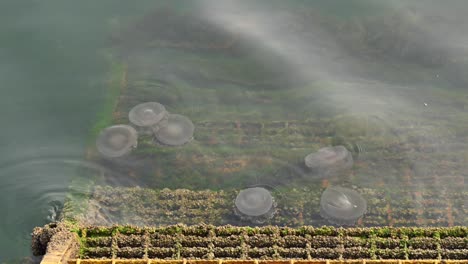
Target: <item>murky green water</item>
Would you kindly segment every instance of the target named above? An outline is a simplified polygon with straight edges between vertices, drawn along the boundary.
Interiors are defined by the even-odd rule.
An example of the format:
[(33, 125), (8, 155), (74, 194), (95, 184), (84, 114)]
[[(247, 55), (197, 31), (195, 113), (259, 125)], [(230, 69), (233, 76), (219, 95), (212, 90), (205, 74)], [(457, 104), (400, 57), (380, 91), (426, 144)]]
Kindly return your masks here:
[(0, 103), (0, 119), (2, 120), (0, 162), (0, 209), (1, 213), (0, 226), (0, 263), (8, 258), (29, 256), (29, 234), (34, 226), (41, 225), (53, 219), (59, 210), (68, 188), (70, 178), (76, 174), (76, 167), (83, 166), (84, 151), (90, 130), (106, 94), (104, 89), (108, 67), (102, 48), (106, 46), (106, 36), (110, 18), (121, 13), (134, 11), (133, 5), (126, 5), (121, 1), (86, 2), (30, 1), (3, 1), (0, 5), (0, 77), (2, 81)]
[[(109, 181), (113, 185), (202, 189), (219, 189), (246, 186), (250, 178), (267, 177), (265, 181), (283, 185), (291, 180), (288, 175), (279, 176), (273, 173), (286, 166), (295, 166), (305, 155), (327, 145), (345, 145), (357, 159), (351, 178), (346, 178), (346, 184), (370, 188), (382, 185), (396, 186), (406, 179), (402, 172), (411, 170), (413, 184), (420, 186), (417, 190), (442, 186), (439, 193), (443, 196), (455, 185), (462, 188), (461, 197), (466, 197), (468, 126), (468, 79), (465, 74), (468, 63), (467, 19), (462, 16), (468, 5), (463, 1), (451, 1), (440, 4), (436, 1), (396, 1), (378, 4), (372, 1), (279, 1), (151, 1), (150, 2), (97, 1), (3, 1), (0, 5), (0, 116), (2, 121), (0, 153), (0, 262), (29, 255), (29, 234), (33, 227), (55, 220), (60, 212), (72, 181), (75, 193), (87, 193), (87, 189), (76, 184), (79, 180), (84, 182), (109, 169), (126, 179), (116, 177)], [(124, 113), (111, 122), (128, 122), (125, 115), (133, 105), (150, 100), (163, 102), (170, 111), (190, 116), (196, 127), (195, 140), (183, 151), (152, 147), (144, 137), (133, 157), (117, 165), (98, 159), (85, 159), (85, 151), (106, 117), (101, 114), (112, 95), (108, 88), (113, 67), (123, 61), (125, 65), (128, 88), (115, 111)], [(466, 206), (463, 202), (453, 206), (460, 219), (466, 219)], [(222, 128), (235, 123), (242, 136)], [(188, 155), (201, 158), (180, 165)], [(427, 175), (436, 173), (436, 181), (426, 181)], [(332, 178), (334, 184), (344, 184), (344, 179)], [(321, 179), (310, 184), (322, 184)]]

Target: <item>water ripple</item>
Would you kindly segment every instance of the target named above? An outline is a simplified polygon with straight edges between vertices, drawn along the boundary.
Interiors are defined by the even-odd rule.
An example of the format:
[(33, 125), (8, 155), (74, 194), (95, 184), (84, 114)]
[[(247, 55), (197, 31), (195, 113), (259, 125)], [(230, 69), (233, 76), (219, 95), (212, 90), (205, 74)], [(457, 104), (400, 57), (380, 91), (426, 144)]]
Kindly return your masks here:
[(8, 252), (1, 252), (2, 257), (25, 256), (29, 255), (30, 233), (35, 226), (41, 226), (49, 222), (59, 220), (63, 207), (64, 201), (69, 193), (84, 194), (88, 192), (87, 187), (72, 183), (81, 178), (86, 182), (93, 177), (104, 175), (107, 170), (99, 165), (72, 157), (52, 157), (40, 158), (34, 157), (4, 163), (0, 165), (0, 201), (0, 209), (3, 215), (0, 219), (0, 234), (4, 237), (3, 241), (8, 242), (8, 246), (0, 244), (0, 248), (9, 248)]

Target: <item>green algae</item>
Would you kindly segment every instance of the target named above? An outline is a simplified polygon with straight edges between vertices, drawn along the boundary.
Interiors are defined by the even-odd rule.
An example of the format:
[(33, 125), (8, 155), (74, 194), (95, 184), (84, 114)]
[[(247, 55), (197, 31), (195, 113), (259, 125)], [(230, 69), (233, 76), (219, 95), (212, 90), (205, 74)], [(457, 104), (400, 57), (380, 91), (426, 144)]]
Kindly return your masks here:
[(90, 132), (89, 136), (90, 140), (93, 144), (97, 136), (101, 130), (113, 124), (113, 114), (116, 109), (119, 97), (121, 93), (122, 89), (126, 88), (126, 76), (127, 66), (123, 63), (117, 62), (115, 58), (108, 54), (108, 63), (110, 66), (108, 78), (106, 85), (106, 97), (102, 106), (102, 110), (97, 114), (96, 121)]
[[(236, 190), (211, 191), (169, 190), (170, 189), (156, 190), (136, 188), (122, 188), (96, 187), (93, 195), (89, 198), (96, 203), (101, 203), (99, 197), (107, 197), (105, 206), (100, 205), (99, 210), (111, 211), (117, 213), (108, 220), (112, 222), (127, 223), (135, 223), (147, 225), (161, 225), (179, 222), (189, 224), (203, 222), (208, 224), (219, 225), (228, 223), (242, 225), (249, 224), (241, 221), (233, 215), (233, 202), (237, 193)], [(397, 196), (406, 194), (410, 190), (393, 188), (389, 189), (364, 189), (358, 190), (368, 202), (368, 211), (358, 226), (379, 226), (392, 225), (396, 227), (403, 226), (435, 225), (442, 226), (463, 224), (464, 219), (464, 212), (448, 211), (441, 211), (440, 208), (446, 208), (448, 204), (453, 204), (460, 199), (456, 195), (460, 188), (452, 190), (454, 194), (446, 197), (438, 203), (431, 202), (438, 194), (437, 189), (420, 192), (421, 198), (427, 205), (422, 212), (420, 207), (413, 203), (408, 204), (395, 202), (388, 193)], [(293, 189), (285, 187), (272, 191), (278, 202), (277, 212), (268, 223), (295, 227), (305, 224), (319, 226), (327, 223), (319, 215), (319, 203), (321, 194), (324, 188), (318, 185), (314, 188)], [(381, 229), (377, 235), (384, 237), (398, 237), (393, 228), (385, 229)], [(99, 208), (89, 207), (88, 221), (93, 222), (93, 212)], [(317, 229), (309, 232), (327, 234), (328, 230)], [(419, 230), (409, 228), (407, 232), (418, 234)], [(125, 203), (119, 202), (120, 197), (125, 197)], [(421, 233), (425, 236), (434, 236), (434, 234)], [(456, 228), (450, 235), (456, 236)], [(439, 234), (443, 237), (447, 234)]]
[[(351, 175), (346, 175), (345, 182), (358, 183), (366, 187), (375, 186), (384, 172), (387, 177), (382, 180), (386, 186), (382, 194), (373, 194), (368, 197), (376, 207), (370, 209), (376, 216), (367, 223), (377, 225), (391, 222), (383, 216), (388, 202), (391, 207), (397, 207), (401, 200), (391, 200), (393, 189), (397, 190), (402, 186), (391, 186), (408, 174), (412, 162), (404, 156), (409, 150), (418, 148), (425, 152), (423, 158), (427, 160), (446, 161), (455, 159), (459, 153), (431, 153), (421, 138), (421, 134), (429, 134), (436, 139), (447, 138), (454, 140), (456, 136), (465, 136), (467, 122), (453, 122), (467, 119), (465, 114), (453, 111), (449, 104), (455, 99), (458, 109), (465, 108), (466, 101), (459, 92), (440, 92), (446, 83), (429, 84), (425, 90), (430, 99), (442, 98), (441, 103), (415, 109), (402, 116), (390, 121), (389, 129), (384, 128), (367, 113), (350, 114), (344, 106), (336, 106), (330, 98), (343, 92), (342, 83), (327, 81), (312, 81), (308, 83), (281, 80), (288, 69), (282, 66), (264, 67), (281, 61), (273, 54), (250, 47), (239, 54), (229, 52), (200, 52), (192, 49), (160, 47), (139, 55), (129, 56), (125, 62), (113, 64), (111, 82), (115, 84), (122, 81), (120, 73), (128, 71), (128, 82), (116, 109), (114, 106), (120, 93), (117, 89), (110, 92), (109, 98), (92, 133), (94, 135), (102, 128), (113, 123), (127, 123), (127, 111), (137, 103), (149, 100), (162, 101), (170, 111), (180, 113), (190, 117), (196, 125), (194, 141), (181, 147), (173, 148), (155, 144), (151, 137), (141, 137), (139, 146), (132, 155), (138, 160), (147, 160), (150, 166), (142, 168), (127, 168), (142, 182), (156, 188), (180, 188), (209, 189), (234, 188), (244, 184), (244, 180), (253, 175), (264, 175), (273, 174), (284, 165), (280, 162), (256, 166), (242, 163), (248, 160), (255, 161), (255, 157), (262, 156), (294, 165), (299, 164), (305, 155), (327, 145), (345, 145), (361, 162), (355, 165)], [(412, 78), (430, 80), (438, 69), (426, 70), (417, 65), (405, 65), (404, 70), (385, 71), (380, 67), (375, 69), (385, 73), (377, 75), (384, 79), (406, 83)], [(417, 211), (409, 206), (412, 200), (411, 193), (415, 188), (403, 185), (407, 193), (403, 195), (401, 215), (409, 217), (409, 221), (392, 223), (399, 226), (412, 221)], [(415, 92), (399, 86), (401, 91), (416, 97)], [(333, 183), (339, 182), (338, 176), (329, 180)], [(294, 192), (286, 188), (288, 195), (293, 197)], [(298, 202), (297, 207), (304, 206), (308, 203)], [(460, 207), (460, 198), (453, 205)], [(426, 217), (434, 219), (437, 213)], [(443, 116), (451, 110), (449, 117)], [(376, 61), (365, 64), (371, 66)], [(306, 217), (314, 217), (311, 212)], [(280, 221), (288, 221), (287, 216)], [(321, 184), (318, 179), (314, 184)]]
[[(468, 253), (465, 249), (457, 249), (462, 245), (456, 237), (437, 238), (430, 235), (446, 232), (447, 228), (431, 228), (409, 229), (391, 228), (392, 233), (399, 235), (389, 238), (387, 232), (377, 228), (337, 228), (325, 226), (318, 228), (303, 226), (299, 228), (287, 228), (274, 226), (256, 227), (248, 227), (195, 225), (191, 226), (179, 225), (162, 227), (125, 227), (127, 233), (125, 237), (121, 237), (120, 233), (114, 231), (122, 227), (107, 227), (105, 233), (107, 237), (86, 236), (80, 246), (81, 258), (111, 257), (129, 246), (139, 252), (149, 252), (148, 245), (159, 245), (157, 239), (165, 240), (164, 245), (165, 249), (171, 249), (170, 259), (179, 259), (187, 256), (188, 251), (203, 259), (215, 257), (224, 249), (218, 248), (227, 245), (233, 245), (232, 241), (236, 240), (240, 245), (238, 252), (230, 254), (231, 257), (243, 259), (256, 256), (268, 259), (305, 258), (310, 255), (315, 258), (336, 259), (340, 258), (353, 259), (377, 259), (381, 258), (404, 259), (449, 259), (463, 259)], [(152, 247), (151, 251), (163, 254), (159, 247)], [(466, 227), (455, 227), (466, 233)], [(216, 253), (209, 257), (208, 252)], [(141, 242), (149, 240), (150, 244)], [(305, 252), (297, 251), (302, 248)], [(86, 227), (92, 229), (96, 227)]]
[[(97, 114), (95, 123), (88, 136), (88, 152), (94, 148), (96, 138), (99, 132), (106, 127), (112, 124), (112, 117), (117, 105), (119, 96), (123, 88), (125, 88), (126, 68), (125, 64), (118, 62), (109, 54), (107, 54), (107, 58), (109, 69), (107, 80), (105, 85), (106, 93), (106, 97), (103, 104), (101, 112)], [(80, 168), (77, 172), (78, 176), (74, 177), (71, 182), (69, 188), (71, 190), (67, 195), (65, 201), (64, 212), (62, 213), (66, 220), (73, 221), (86, 214), (88, 206), (89, 195), (91, 194), (92, 186), (98, 182), (98, 176), (93, 171), (91, 176), (90, 172)], [(86, 153), (86, 159), (90, 159), (89, 153)]]

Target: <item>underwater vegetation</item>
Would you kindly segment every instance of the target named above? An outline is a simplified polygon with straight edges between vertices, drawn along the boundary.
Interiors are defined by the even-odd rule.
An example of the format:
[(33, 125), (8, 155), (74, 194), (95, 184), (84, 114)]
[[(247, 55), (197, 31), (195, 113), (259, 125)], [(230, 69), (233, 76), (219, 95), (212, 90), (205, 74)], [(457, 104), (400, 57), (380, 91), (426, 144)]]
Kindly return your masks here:
[(431, 32), (430, 28), (425, 28), (423, 17), (414, 10), (395, 10), (384, 15), (370, 16), (355, 18), (350, 21), (334, 24), (330, 23), (329, 26), (335, 27), (336, 35), (343, 47), (354, 53), (375, 58), (390, 58), (422, 65), (428, 67), (439, 67), (449, 62), (451, 55), (441, 41)]
[[(390, 85), (385, 95), (379, 94), (381, 82), (365, 82), (366, 88), (352, 89), (363, 84), (357, 80), (348, 87), (340, 82), (319, 82), (299, 87), (278, 81), (280, 75), (268, 70), (270, 65), (263, 60), (244, 59), (258, 51), (252, 48), (237, 57), (218, 52), (202, 52), (198, 49), (212, 48), (209, 43), (223, 43), (222, 38), (208, 38), (226, 30), (204, 20), (191, 14), (170, 16), (158, 10), (139, 21), (136, 30), (141, 39), (135, 38), (134, 54), (128, 57), (128, 89), (124, 90), (114, 114), (114, 123), (126, 123), (128, 110), (146, 100), (155, 100), (166, 104), (169, 110), (194, 119), (177, 123), (173, 114), (167, 114), (149, 134), (139, 134), (139, 146), (129, 159), (114, 166), (135, 185), (155, 188), (134, 196), (139, 190), (98, 190), (93, 198), (106, 201), (92, 205), (91, 211), (108, 213), (112, 223), (126, 220), (130, 223), (194, 223), (205, 220), (213, 223), (297, 225), (303, 223), (318, 225), (328, 223), (365, 226), (392, 225), (452, 225), (465, 223), (467, 212), (463, 202), (468, 194), (459, 188), (466, 178), (462, 164), (468, 156), (461, 147), (444, 156), (436, 151), (438, 130), (423, 131), (428, 127), (443, 127), (450, 122), (425, 118), (430, 117), (446, 118), (434, 103), (418, 104), (408, 116), (396, 111), (390, 120), (384, 110), (399, 108), (399, 97), (383, 98), (386, 94), (405, 94), (406, 90), (396, 90)], [(349, 23), (319, 16), (312, 18), (298, 15), (298, 28), (308, 35), (308, 21), (326, 20), (318, 27), (330, 30), (352, 55), (382, 59), (390, 57), (429, 67), (439, 67), (445, 63), (443, 47), (431, 42), (426, 50), (418, 48), (431, 38), (409, 19), (373, 17), (355, 18), (357, 22)], [(265, 177), (278, 177), (284, 184), (289, 201), (285, 205), (272, 190), (273, 203), (278, 203), (274, 214), (259, 221), (238, 209), (235, 200), (239, 192), (233, 189), (254, 176)], [(348, 113), (347, 106), (325, 99), (325, 95), (347, 100), (347, 91), (363, 114)], [(363, 198), (339, 189), (322, 189), (343, 183), (358, 188)], [(276, 173), (289, 167), (297, 167), (320, 177), (303, 176), (304, 172)], [(154, 120), (163, 111), (143, 109), (143, 119)], [(295, 190), (296, 179), (308, 177), (308, 183), (303, 187), (311, 191)], [(368, 108), (377, 107), (384, 112), (369, 113), (364, 105), (376, 98), (381, 100)], [(457, 135), (466, 136), (466, 126), (460, 125)], [(448, 149), (458, 141), (446, 136)], [(131, 206), (115, 204), (114, 200), (125, 199)], [(177, 146), (192, 142), (182, 148), (160, 147), (164, 145)], [(173, 32), (186, 28), (188, 33), (178, 35)], [(201, 195), (197, 190), (217, 190)], [(282, 64), (272, 55), (271, 64)], [(430, 166), (412, 166), (433, 161)], [(421, 175), (419, 167), (424, 167), (428, 172)], [(194, 192), (176, 190), (189, 187)], [(130, 32), (123, 39), (131, 41)], [(269, 196), (256, 195), (267, 201)], [(159, 191), (166, 187), (174, 190)], [(321, 196), (325, 201), (321, 206)]]
[[(339, 192), (331, 191), (324, 192), (327, 188), (320, 185), (312, 185), (301, 188), (286, 188), (269, 191), (275, 202), (275, 213), (261, 224), (243, 220), (235, 213), (235, 201), (241, 189), (233, 189), (216, 191), (204, 190), (199, 191), (184, 189), (171, 190), (167, 189), (154, 189), (135, 187), (131, 188), (102, 186), (96, 186), (91, 193), (87, 202), (87, 210), (78, 215), (72, 211), (65, 210), (63, 214), (65, 219), (74, 219), (81, 223), (94, 225), (131, 224), (142, 226), (169, 225), (179, 223), (184, 223), (190, 225), (197, 224), (201, 222), (216, 225), (230, 224), (239, 226), (250, 225), (275, 225), (295, 227), (303, 225), (311, 225), (315, 226), (328, 225), (332, 222), (321, 216), (321, 197), (324, 195), (327, 211), (333, 219), (361, 227), (384, 226), (445, 226), (466, 225), (468, 213), (464, 203), (468, 194), (463, 188), (453, 187), (452, 192), (444, 194), (436, 189), (416, 191), (407, 188), (395, 187), (353, 188), (358, 194), (342, 190), (349, 187), (339, 187)], [(333, 199), (334, 204), (344, 208), (333, 208), (326, 204), (329, 199)], [(65, 208), (73, 208), (73, 199), (66, 202)], [(347, 197), (340, 200), (336, 200), (340, 193)], [(349, 204), (353, 205), (353, 210), (347, 210)], [(413, 202), (414, 197), (418, 197), (418, 203)], [(265, 202), (269, 200), (266, 194)]]
[(367, 203), (363, 197), (359, 193), (352, 189), (335, 186), (330, 186), (322, 194), (320, 202), (320, 215), (325, 218), (331, 223), (343, 225), (354, 225), (358, 219), (366, 213), (367, 209)]
[(112, 40), (115, 45), (119, 46), (124, 49), (133, 49), (153, 47), (175, 48), (191, 50), (208, 50), (212, 51), (229, 49), (238, 42), (238, 35), (234, 32), (227, 32), (223, 29), (209, 22), (195, 12), (181, 12), (171, 8), (159, 8), (149, 12), (142, 17), (135, 23), (127, 27), (123, 27), (118, 31), (113, 33)]
[[(466, 32), (458, 30), (464, 22), (455, 22), (461, 18), (442, 17), (437, 11), (427, 12), (423, 7), (415, 8), (403, 8), (394, 9), (381, 14), (357, 16), (345, 19), (326, 17), (320, 17), (320, 24), (329, 31), (343, 49), (351, 56), (358, 59), (377, 62), (373, 65), (382, 64), (368, 77), (383, 76), (389, 77), (393, 75), (390, 80), (404, 82), (423, 83), (435, 76), (432, 82), (443, 84), (439, 80), (443, 79), (453, 87), (459, 89), (466, 87), (468, 80), (466, 76), (468, 55), (464, 37)], [(389, 66), (394, 68), (385, 70), (381, 65)], [(437, 10), (436, 7), (428, 7), (432, 9)], [(394, 70), (399, 73), (395, 75)], [(383, 75), (381, 71), (386, 71)]]
[(275, 211), (276, 207), (276, 203), (273, 197), (270, 192), (266, 189), (261, 187), (252, 187), (240, 191), (237, 196), (235, 200), (235, 213), (243, 220), (250, 221), (250, 222), (259, 224), (263, 223), (272, 217)]
[(114, 125), (103, 130), (98, 136), (96, 143), (97, 148), (99, 152), (103, 155), (107, 157), (114, 158), (123, 156), (129, 153), (132, 149), (137, 147), (137, 137), (138, 139), (137, 131), (133, 127), (126, 125)]

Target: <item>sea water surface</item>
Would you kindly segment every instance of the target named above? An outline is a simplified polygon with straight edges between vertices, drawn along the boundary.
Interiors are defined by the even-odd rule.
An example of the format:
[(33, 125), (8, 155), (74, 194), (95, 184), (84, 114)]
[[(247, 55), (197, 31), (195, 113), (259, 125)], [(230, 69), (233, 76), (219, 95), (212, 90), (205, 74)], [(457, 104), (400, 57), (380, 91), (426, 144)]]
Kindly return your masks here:
[(79, 167), (85, 167), (95, 171), (95, 166), (84, 162), (84, 152), (93, 124), (106, 96), (106, 80), (109, 66), (106, 60), (106, 54), (102, 50), (105, 46), (110, 20), (123, 12), (132, 13), (139, 7), (124, 1), (7, 1), (0, 2), (0, 118), (1, 122), (0, 143), (0, 263), (16, 261), (21, 264), (30, 254), (30, 234), (34, 226), (40, 226), (57, 218), (69, 186), (69, 181)]
[[(120, 41), (117, 32), (120, 26), (136, 24), (145, 14), (166, 8), (177, 8), (188, 14), (177, 19), (197, 17), (219, 29), (236, 34), (245, 45), (262, 52), (252, 52), (252, 60), (258, 63), (253, 69), (246, 89), (261, 90), (266, 94), (260, 101), (250, 102), (248, 91), (240, 96), (236, 93), (239, 83), (226, 84), (226, 76), (215, 77), (210, 83), (193, 77), (192, 72), (185, 71), (186, 77), (165, 69), (156, 76), (186, 87), (189, 93), (173, 101), (174, 106), (183, 102), (193, 105), (193, 113), (209, 104), (222, 108), (227, 104), (236, 105), (233, 114), (247, 109), (257, 117), (273, 120), (304, 115), (313, 120), (340, 114), (371, 116), (379, 128), (398, 137), (404, 134), (397, 129), (405, 116), (411, 123), (405, 125), (407, 129), (414, 129), (414, 135), (399, 139), (404, 144), (425, 143), (428, 148), (421, 150), (408, 149), (401, 158), (410, 164), (417, 174), (422, 174), (432, 164), (426, 160), (418, 160), (420, 152), (428, 151), (445, 158), (458, 169), (456, 177), (466, 182), (468, 154), (466, 150), (468, 98), (468, 80), (466, 76), (468, 61), (468, 20), (464, 17), (468, 2), (462, 0), (438, 1), (392, 1), (388, 3), (366, 0), (342, 1), (238, 1), (208, 0), (186, 1), (27, 1), (3, 0), (0, 6), (0, 263), (23, 263), (30, 254), (30, 234), (33, 228), (58, 219), (72, 179), (84, 178), (106, 168), (85, 159), (86, 148), (94, 141), (91, 131), (108, 97), (109, 56), (117, 55), (124, 58), (134, 51), (123, 49), (113, 53), (108, 49)], [(268, 87), (257, 86), (264, 78), (256, 73), (272, 69), (268, 74), (282, 73), (271, 78), (292, 86), (291, 90), (301, 87), (297, 94), (289, 93), (274, 112), (263, 112), (262, 106), (271, 100)], [(141, 65), (141, 73), (147, 71), (145, 55), (161, 52), (160, 59), (168, 65), (193, 51), (163, 51), (143, 47), (133, 54), (135, 70)], [(389, 183), (399, 180), (390, 167), (384, 167), (370, 158), (366, 164), (382, 172), (382, 181)], [(220, 96), (214, 92), (210, 98), (205, 98), (193, 91), (191, 85), (211, 87), (218, 84), (224, 87)], [(167, 39), (177, 41), (192, 32), (177, 31), (178, 27), (163, 30)], [(151, 36), (129, 35), (130, 47), (139, 46), (139, 37), (146, 41)], [(365, 152), (365, 139), (352, 143), (357, 152)], [(363, 173), (356, 183), (367, 184), (367, 177), (380, 177)], [(341, 123), (347, 134), (356, 123)], [(203, 70), (203, 66), (187, 65), (188, 70)], [(204, 50), (195, 56), (210, 56), (210, 51)], [(74, 192), (87, 192), (74, 184)], [(287, 10), (291, 5), (301, 16)], [(215, 75), (218, 71), (212, 67), (208, 75)], [(307, 83), (313, 83), (320, 88), (308, 88)], [(150, 29), (161, 25), (143, 24)], [(466, 204), (458, 208), (463, 215)], [(168, 26), (179, 24), (169, 19)], [(335, 18), (345, 19), (339, 24)], [(287, 96), (292, 96), (293, 100), (288, 102)], [(303, 14), (306, 22), (299, 19)]]

